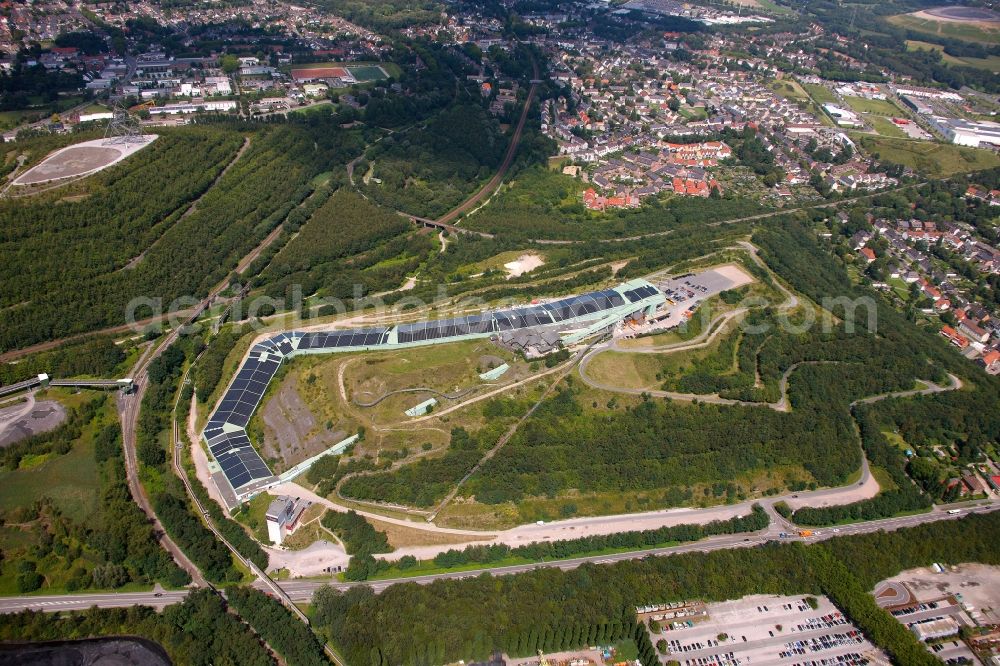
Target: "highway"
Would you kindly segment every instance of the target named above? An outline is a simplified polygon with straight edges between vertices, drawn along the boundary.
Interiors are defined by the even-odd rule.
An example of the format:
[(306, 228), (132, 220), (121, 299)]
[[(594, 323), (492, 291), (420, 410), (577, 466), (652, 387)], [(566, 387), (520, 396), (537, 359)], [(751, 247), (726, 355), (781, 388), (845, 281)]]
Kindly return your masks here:
[[(664, 556), (694, 552), (710, 552), (724, 549), (759, 546), (771, 540), (794, 541), (809, 543), (847, 535), (868, 533), (882, 530), (889, 531), (937, 521), (959, 519), (968, 514), (992, 512), (1000, 508), (1000, 502), (991, 501), (987, 504), (966, 505), (959, 514), (947, 514), (948, 507), (937, 507), (927, 513), (845, 525), (832, 528), (817, 528), (814, 536), (806, 538), (796, 536), (780, 540), (779, 533), (790, 530), (782, 522), (772, 521), (768, 528), (759, 532), (711, 537), (700, 541), (669, 547), (581, 557), (562, 560), (492, 568), (487, 567), (464, 571), (358, 583), (346, 583), (324, 580), (298, 580), (279, 582), (280, 587), (294, 602), (309, 602), (316, 590), (326, 585), (342, 590), (365, 584), (378, 593), (392, 585), (403, 582), (429, 584), (439, 580), (470, 578), (486, 573), (496, 576), (517, 574), (537, 569), (554, 567), (564, 570), (570, 570), (587, 563), (606, 564), (655, 556)], [(157, 607), (180, 601), (186, 595), (187, 591), (156, 592), (138, 593), (102, 593), (12, 597), (0, 598), (0, 612), (9, 613), (28, 609), (42, 611), (81, 610), (92, 606), (105, 607), (120, 607), (139, 604)], [(265, 583), (259, 581), (254, 585), (259, 589), (268, 591)]]

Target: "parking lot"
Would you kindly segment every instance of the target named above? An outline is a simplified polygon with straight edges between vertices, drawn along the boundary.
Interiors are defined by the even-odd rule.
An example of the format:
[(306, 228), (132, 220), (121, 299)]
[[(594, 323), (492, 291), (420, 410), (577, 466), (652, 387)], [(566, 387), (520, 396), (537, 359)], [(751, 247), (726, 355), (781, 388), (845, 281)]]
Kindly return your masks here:
[(884, 655), (865, 639), (858, 629), (849, 623), (827, 598), (815, 597), (816, 609), (811, 607), (804, 596), (788, 597), (758, 595), (738, 600), (708, 605), (708, 619), (698, 622), (663, 622), (663, 632), (650, 634), (655, 646), (661, 639), (666, 641), (669, 651), (660, 655), (661, 662), (676, 661), (685, 666), (764, 664), (776, 663), (798, 665), (866, 664), (885, 659)]
[(1000, 567), (975, 564), (965, 564), (936, 571), (930, 568), (919, 568), (906, 571), (880, 584), (874, 589), (876, 601), (909, 630), (924, 640), (929, 651), (945, 663), (980, 663), (968, 646), (956, 637), (959, 629), (964, 626), (996, 624), (1000, 607)]
[(690, 273), (665, 279), (653, 279), (654, 284), (662, 291), (668, 300), (659, 312), (657, 321), (644, 323), (622, 331), (625, 337), (671, 329), (688, 320), (701, 303), (726, 290), (738, 288), (754, 281), (752, 277), (741, 267), (735, 264), (727, 264), (696, 273)]

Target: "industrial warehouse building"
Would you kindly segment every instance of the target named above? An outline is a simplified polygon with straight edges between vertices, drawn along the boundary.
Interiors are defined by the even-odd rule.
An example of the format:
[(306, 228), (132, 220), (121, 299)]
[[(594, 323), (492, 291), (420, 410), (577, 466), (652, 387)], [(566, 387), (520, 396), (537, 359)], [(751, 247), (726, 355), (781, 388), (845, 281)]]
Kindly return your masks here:
[(960, 145), (973, 147), (990, 146), (1000, 146), (1000, 123), (989, 121), (973, 121), (956, 118), (945, 118), (933, 117), (931, 121), (951, 142)]
[[(560, 345), (570, 345), (607, 330), (625, 320), (650, 316), (667, 300), (658, 288), (644, 280), (634, 280), (613, 288), (526, 307), (492, 311), (451, 319), (402, 324), (391, 327), (337, 330), (326, 332), (287, 332), (278, 334), (254, 345), (211, 415), (202, 435), (219, 470), (212, 476), (230, 508), (277, 484), (289, 480), (307, 469), (309, 464), (300, 464), (280, 476), (274, 475), (253, 446), (246, 431), (247, 424), (284, 359), (303, 354), (389, 350), (472, 339), (491, 338), (529, 352), (545, 353)], [(342, 443), (330, 449), (331, 454), (343, 451)]]

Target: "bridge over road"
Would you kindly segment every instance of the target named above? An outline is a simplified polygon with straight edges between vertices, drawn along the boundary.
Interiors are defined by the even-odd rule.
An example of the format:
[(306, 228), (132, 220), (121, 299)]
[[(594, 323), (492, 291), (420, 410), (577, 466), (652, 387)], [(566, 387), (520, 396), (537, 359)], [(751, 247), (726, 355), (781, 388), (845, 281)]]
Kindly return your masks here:
[(133, 383), (132, 378), (112, 379), (51, 379), (44, 373), (26, 380), (0, 388), (0, 397), (39, 387), (55, 386), (62, 387), (87, 388), (106, 390), (119, 389), (126, 392), (132, 391)]

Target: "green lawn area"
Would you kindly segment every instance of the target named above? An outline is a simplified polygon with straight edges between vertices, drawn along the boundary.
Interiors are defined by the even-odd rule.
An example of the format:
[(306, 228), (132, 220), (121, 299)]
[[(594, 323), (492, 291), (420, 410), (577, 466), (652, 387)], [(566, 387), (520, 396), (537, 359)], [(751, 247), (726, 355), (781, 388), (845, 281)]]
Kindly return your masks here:
[(1000, 56), (992, 56), (985, 58), (957, 57), (945, 53), (942, 45), (929, 42), (914, 40), (907, 40), (906, 42), (908, 51), (930, 50), (937, 51), (941, 53), (943, 63), (956, 66), (965, 66), (995, 72), (1000, 71)]
[(809, 100), (809, 95), (795, 80), (785, 80), (775, 81), (771, 84), (771, 88), (778, 94), (788, 99), (795, 100)]
[(901, 279), (897, 278), (888, 278), (887, 283), (901, 298), (906, 299), (909, 297), (909, 287), (907, 283)]
[(986, 44), (1000, 44), (1000, 26), (988, 27), (982, 22), (965, 22), (925, 19), (912, 14), (898, 14), (887, 19), (891, 24), (927, 34)]
[(320, 100), (318, 103), (307, 106), (293, 108), (288, 111), (288, 114), (309, 115), (320, 113), (324, 114), (333, 113), (336, 111), (336, 106), (331, 103), (327, 100)]
[(877, 153), (880, 159), (906, 166), (931, 177), (944, 177), (959, 173), (988, 169), (1000, 166), (1000, 157), (991, 151), (934, 142), (882, 137), (862, 136), (860, 140), (862, 146), (870, 153)]
[(786, 15), (794, 15), (795, 13), (791, 8), (779, 5), (771, 0), (756, 0), (756, 4), (762, 9), (772, 13)]
[(629, 638), (619, 641), (615, 646), (615, 657), (616, 663), (623, 661), (632, 662), (639, 658), (638, 647), (633, 639)]
[(98, 495), (100, 483), (98, 466), (94, 458), (93, 432), (88, 432), (69, 452), (61, 456), (46, 457), (28, 469), (21, 468), (17, 470), (0, 472), (0, 510), (6, 512), (18, 507), (28, 506), (44, 497), (49, 497), (60, 510), (74, 521), (83, 521), (98, 510)]
[(818, 84), (802, 84), (802, 86), (817, 103), (821, 104), (831, 103), (835, 104), (839, 102), (834, 93), (825, 86)]
[(869, 114), (865, 114), (864, 118), (880, 135), (885, 137), (906, 138), (906, 133), (892, 122), (886, 118), (878, 115)]
[(904, 115), (902, 110), (890, 101), (886, 100), (867, 99), (860, 97), (845, 96), (844, 99), (853, 110), (859, 113), (866, 113), (890, 117), (898, 117)]
[(22, 110), (6, 111), (0, 112), (0, 130), (5, 130), (12, 129), (25, 122), (38, 120), (50, 114), (52, 110), (42, 109), (32, 109), (28, 110)]

